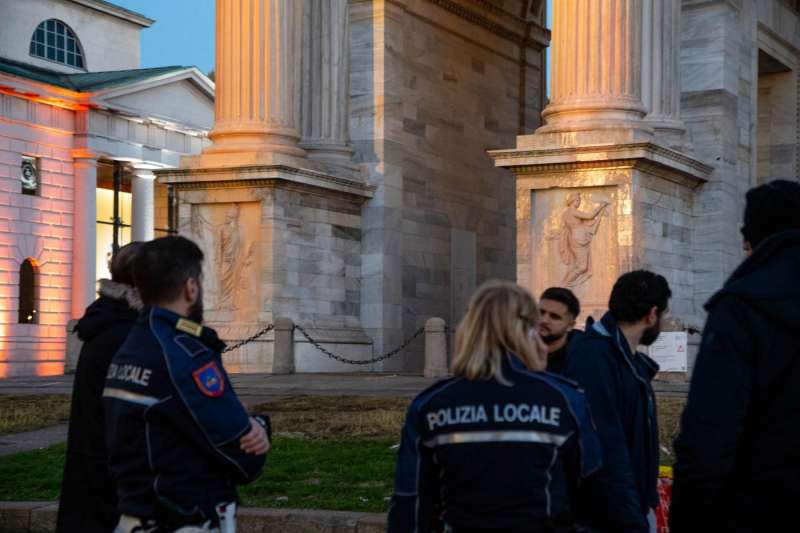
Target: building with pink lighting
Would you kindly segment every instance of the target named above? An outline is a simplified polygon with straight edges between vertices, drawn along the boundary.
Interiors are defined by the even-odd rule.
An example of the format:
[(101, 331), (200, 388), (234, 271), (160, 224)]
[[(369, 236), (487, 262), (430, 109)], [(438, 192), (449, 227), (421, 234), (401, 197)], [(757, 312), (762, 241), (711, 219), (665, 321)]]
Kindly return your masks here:
[(152, 170), (176, 167), (181, 156), (200, 152), (213, 121), (214, 84), (194, 67), (140, 68), (140, 32), (155, 21), (102, 0), (28, 0), (0, 2), (0, 376), (63, 373), (68, 321), (82, 315), (84, 309), (95, 297), (96, 279), (107, 276), (107, 260), (113, 248), (133, 240), (146, 240), (170, 230), (167, 187), (156, 184)]

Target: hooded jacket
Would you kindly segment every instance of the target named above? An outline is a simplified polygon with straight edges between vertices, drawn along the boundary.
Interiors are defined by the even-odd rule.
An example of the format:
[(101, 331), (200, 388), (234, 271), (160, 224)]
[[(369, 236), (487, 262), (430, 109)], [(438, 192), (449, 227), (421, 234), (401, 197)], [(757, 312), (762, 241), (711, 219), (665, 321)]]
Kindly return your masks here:
[(658, 370), (658, 364), (642, 353), (632, 351), (611, 313), (606, 313), (602, 319), (588, 327), (585, 333), (576, 337), (569, 347), (569, 358), (565, 376), (577, 381), (585, 393), (593, 414), (603, 449), (603, 467), (595, 474), (587, 479), (578, 494), (577, 517), (581, 523), (596, 530), (611, 533), (648, 532), (647, 513), (659, 503), (656, 487), (659, 461), (659, 448), (655, 401), (651, 383)]
[(118, 520), (115, 488), (109, 472), (105, 440), (102, 394), (106, 375), (112, 358), (127, 336), (142, 306), (136, 290), (130, 286), (108, 280), (101, 280), (98, 299), (90, 305), (76, 327), (77, 335), (83, 343), (78, 361), (74, 379), (66, 458), (57, 523), (57, 532), (108, 532), (113, 530)]
[(680, 433), (675, 443), (676, 460), (670, 523), (674, 533), (690, 531), (783, 531), (789, 522), (796, 522), (794, 507), (800, 498), (800, 307), (800, 229), (774, 235), (761, 243), (733, 274), (723, 287), (707, 304), (708, 317), (694, 371), (687, 406), (683, 414)]

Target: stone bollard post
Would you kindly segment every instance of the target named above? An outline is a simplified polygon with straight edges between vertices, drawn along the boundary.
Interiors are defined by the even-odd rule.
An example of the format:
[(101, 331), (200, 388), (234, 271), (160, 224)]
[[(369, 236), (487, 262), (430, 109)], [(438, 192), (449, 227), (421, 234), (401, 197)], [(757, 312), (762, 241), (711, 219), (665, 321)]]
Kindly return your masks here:
[(73, 331), (78, 322), (78, 319), (71, 319), (66, 326), (66, 348), (64, 374), (71, 374), (75, 372), (79, 356), (83, 343), (78, 337), (77, 332)]
[(294, 349), (294, 324), (291, 319), (283, 317), (277, 317), (274, 323), (274, 346), (273, 365), (272, 374), (291, 374), (295, 372)]
[(449, 375), (449, 370), (447, 360), (447, 342), (445, 328), (445, 322), (443, 319), (434, 317), (427, 320), (425, 327), (425, 358), (424, 377), (441, 378)]

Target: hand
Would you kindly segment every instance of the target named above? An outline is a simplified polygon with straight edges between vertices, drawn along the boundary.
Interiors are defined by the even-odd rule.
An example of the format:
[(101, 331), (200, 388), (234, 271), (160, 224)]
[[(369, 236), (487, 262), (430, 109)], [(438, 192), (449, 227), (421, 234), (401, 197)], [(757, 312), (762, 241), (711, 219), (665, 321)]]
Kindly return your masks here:
[(256, 455), (262, 455), (267, 453), (271, 445), (266, 433), (266, 431), (256, 420), (251, 417), (250, 419), (251, 425), (250, 431), (240, 439), (240, 447), (244, 452)]

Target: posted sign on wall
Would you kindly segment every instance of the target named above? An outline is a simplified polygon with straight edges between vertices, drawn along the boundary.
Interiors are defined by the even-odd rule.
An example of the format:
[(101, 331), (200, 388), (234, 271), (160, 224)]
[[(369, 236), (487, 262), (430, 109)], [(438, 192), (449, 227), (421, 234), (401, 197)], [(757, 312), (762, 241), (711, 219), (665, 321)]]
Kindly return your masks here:
[(688, 334), (684, 331), (679, 332), (662, 332), (656, 342), (649, 347), (649, 356), (659, 364), (661, 372), (687, 372), (687, 366)]

